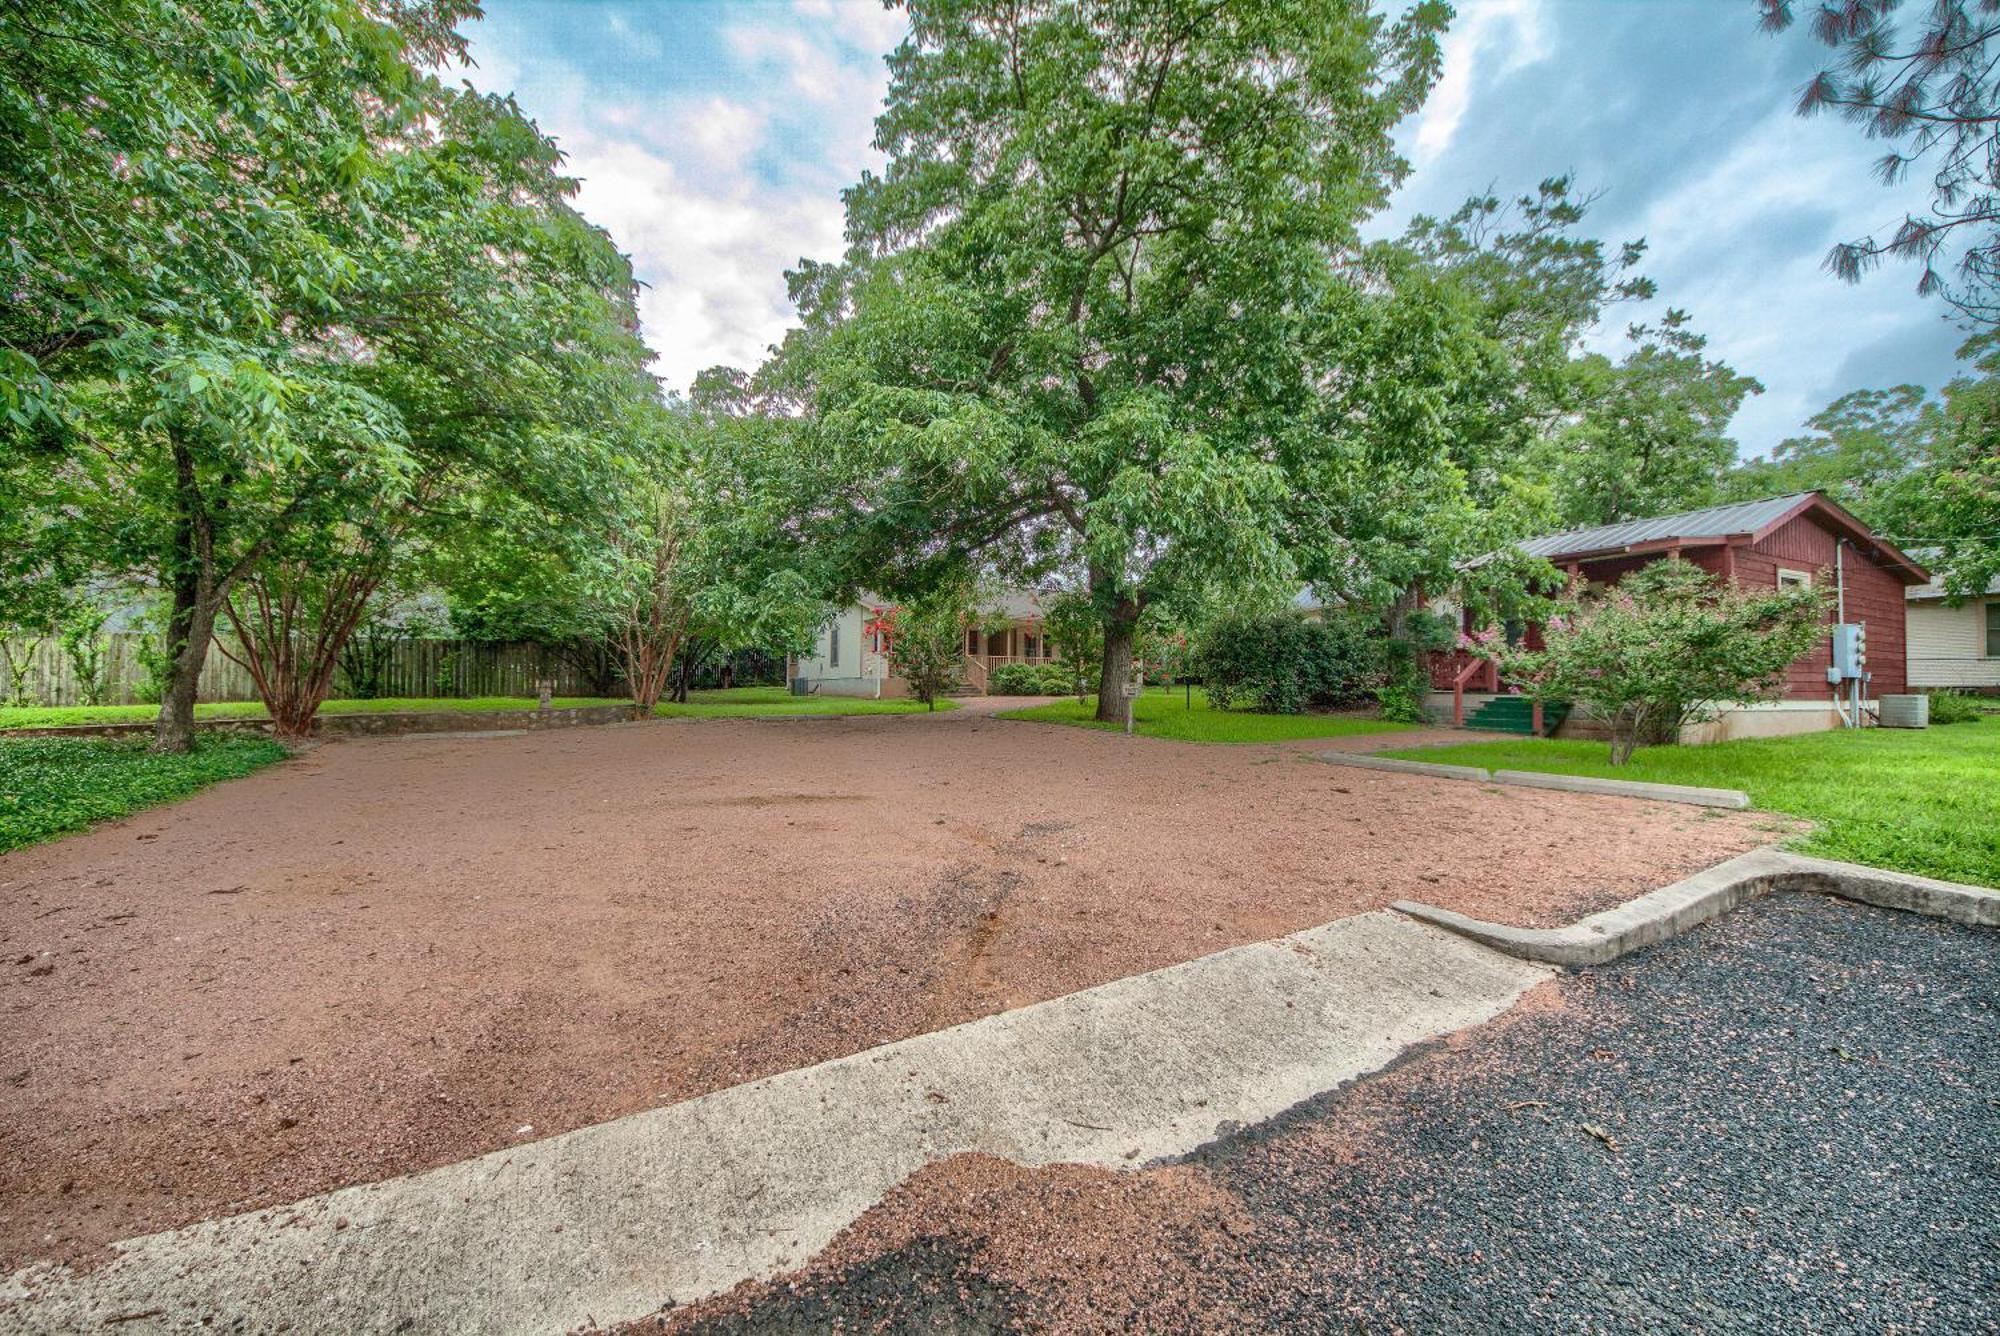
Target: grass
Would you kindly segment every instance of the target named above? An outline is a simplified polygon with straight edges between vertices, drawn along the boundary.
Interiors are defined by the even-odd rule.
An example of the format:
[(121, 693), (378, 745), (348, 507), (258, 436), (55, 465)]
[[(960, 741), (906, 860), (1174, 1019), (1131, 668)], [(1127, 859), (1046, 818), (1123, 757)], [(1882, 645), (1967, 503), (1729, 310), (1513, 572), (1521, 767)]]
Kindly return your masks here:
[[(124, 723), (151, 723), (158, 717), (158, 704), (121, 705), (58, 707), (0, 707), (0, 729)], [(328, 700), (320, 708), (321, 714), (512, 710), (537, 708), (538, 701), (532, 698), (487, 697), (479, 698), (383, 698), (364, 700)], [(262, 702), (216, 702), (196, 705), (196, 719), (260, 719), (268, 717)], [(600, 698), (555, 698), (551, 704), (559, 708), (620, 703)]]
[[(1193, 690), (1191, 708), (1184, 689), (1149, 689), (1135, 704), (1135, 732), (1150, 737), (1214, 743), (1256, 743), (1398, 731), (1416, 727), (1372, 717), (1321, 714), (1277, 715), (1214, 708), (1200, 689)], [(1122, 723), (1102, 723), (1093, 718), (1097, 702), (1093, 695), (1085, 703), (1069, 700), (999, 713), (996, 717), (1104, 729), (1122, 729)]]
[(1626, 766), (1613, 770), (1604, 741), (1521, 739), (1384, 752), (1412, 759), (1738, 789), (1747, 793), (1756, 807), (1812, 820), (1815, 829), (1789, 843), (1800, 852), (1959, 882), (2000, 887), (2000, 717), (1989, 716), (1977, 722), (1915, 730), (1833, 731), (1783, 738), (1641, 748)]
[[(792, 697), (786, 687), (745, 687), (693, 692), (688, 705), (662, 704), (654, 712), (661, 717), (761, 717), (799, 715), (899, 714), (924, 711), (922, 703), (905, 700), (882, 701), (828, 696)], [(157, 704), (74, 707), (0, 707), (0, 729), (124, 723), (150, 723), (158, 716)], [(534, 698), (486, 697), (478, 698), (383, 698), (367, 700), (329, 700), (320, 707), (321, 714), (493, 711), (535, 709), (538, 703)], [(220, 702), (196, 705), (196, 719), (264, 719), (268, 714), (261, 702)], [(551, 705), (562, 708), (625, 703), (618, 699), (557, 697)], [(955, 708), (955, 702), (939, 702), (939, 709)]]
[(187, 796), (216, 782), (247, 774), (288, 755), (283, 747), (262, 737), (218, 736), (202, 738), (188, 755), (154, 755), (143, 738), (0, 738), (0, 853), (85, 828), (93, 824)]
[[(691, 692), (687, 704), (662, 703), (654, 710), (658, 717), (778, 717), (802, 715), (863, 715), (927, 713), (925, 704), (911, 699), (883, 700), (820, 695), (794, 696), (782, 685)], [(940, 700), (937, 704), (940, 711), (956, 708), (956, 701)]]

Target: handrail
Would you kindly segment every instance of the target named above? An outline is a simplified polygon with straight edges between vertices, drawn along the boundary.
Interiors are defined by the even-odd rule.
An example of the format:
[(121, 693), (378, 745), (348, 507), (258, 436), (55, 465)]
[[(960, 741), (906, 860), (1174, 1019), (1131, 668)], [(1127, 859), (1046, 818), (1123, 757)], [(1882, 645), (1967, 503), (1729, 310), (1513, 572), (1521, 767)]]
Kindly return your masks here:
[(1454, 706), (1454, 725), (1463, 727), (1464, 721), (1464, 708), (1463, 697), (1466, 684), (1476, 675), (1484, 671), (1488, 678), (1488, 690), (1497, 692), (1499, 687), (1497, 665), (1493, 660), (1473, 656), (1456, 675), (1453, 684)]
[(967, 673), (967, 686), (975, 688), (980, 695), (988, 694), (989, 671), (986, 665), (973, 656), (961, 654), (961, 660), (967, 669), (977, 669), (978, 680), (975, 684)]

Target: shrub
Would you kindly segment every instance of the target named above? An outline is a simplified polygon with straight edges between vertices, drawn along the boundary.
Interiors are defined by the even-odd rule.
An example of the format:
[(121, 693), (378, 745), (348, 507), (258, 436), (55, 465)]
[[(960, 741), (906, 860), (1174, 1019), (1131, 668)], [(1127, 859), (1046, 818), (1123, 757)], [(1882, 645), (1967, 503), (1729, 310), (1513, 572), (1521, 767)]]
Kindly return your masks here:
[(1982, 708), (1976, 699), (1965, 693), (1953, 690), (1943, 690), (1929, 693), (1929, 722), (1934, 725), (1947, 725), (1979, 721), (1983, 714)]
[(1369, 626), (1359, 617), (1331, 616), (1319, 622), (1290, 611), (1266, 615), (1232, 615), (1221, 618), (1208, 630), (1198, 661), (1210, 703), (1223, 710), (1245, 703), (1264, 713), (1295, 714), (1310, 708), (1329, 708), (1361, 701), (1380, 678), (1380, 653)]
[(1022, 663), (1006, 663), (992, 668), (987, 687), (992, 695), (1027, 695), (1054, 694), (1044, 692), (1042, 675), (1037, 665)]
[(1683, 725), (1712, 717), (1724, 704), (1776, 698), (1783, 690), (1787, 667), (1826, 637), (1824, 593), (1815, 589), (1755, 590), (1726, 585), (1691, 564), (1673, 558), (1644, 566), (1604, 593), (1568, 599), (1548, 622), (1544, 650), (1508, 649), (1490, 632), (1466, 645), (1496, 659), (1508, 680), (1525, 685), (1536, 699), (1573, 702), (1609, 724), (1612, 765), (1624, 765), (1636, 745), (1651, 738), (1674, 739)]
[(1406, 681), (1394, 681), (1387, 685), (1376, 688), (1374, 692), (1384, 719), (1394, 722), (1411, 723), (1423, 723), (1428, 721), (1423, 709), (1424, 693), (1422, 687), (1414, 687)]

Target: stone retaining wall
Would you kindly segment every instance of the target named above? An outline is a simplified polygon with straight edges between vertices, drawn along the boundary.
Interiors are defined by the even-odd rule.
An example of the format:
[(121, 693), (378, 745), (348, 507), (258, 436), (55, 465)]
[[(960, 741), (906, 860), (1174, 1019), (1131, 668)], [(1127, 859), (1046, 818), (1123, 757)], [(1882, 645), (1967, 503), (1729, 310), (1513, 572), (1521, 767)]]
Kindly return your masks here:
[[(627, 703), (537, 710), (423, 711), (319, 715), (314, 721), (313, 734), (317, 737), (392, 736), (428, 733), (533, 730), (594, 725), (630, 721), (634, 710)], [(0, 737), (116, 736), (152, 733), (154, 726), (151, 721), (0, 730)], [(197, 720), (197, 728), (204, 732), (269, 733), (272, 722), (264, 718)]]

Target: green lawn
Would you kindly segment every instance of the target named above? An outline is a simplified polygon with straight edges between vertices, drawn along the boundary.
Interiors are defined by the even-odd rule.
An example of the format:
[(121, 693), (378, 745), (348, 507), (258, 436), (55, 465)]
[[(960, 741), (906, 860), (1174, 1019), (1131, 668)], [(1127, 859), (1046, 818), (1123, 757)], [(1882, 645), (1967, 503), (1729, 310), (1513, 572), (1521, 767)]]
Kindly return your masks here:
[[(60, 707), (0, 707), (0, 729), (120, 723), (150, 723), (158, 716), (157, 704), (123, 705)], [(382, 698), (366, 700), (328, 700), (319, 708), (322, 714), (503, 710), (536, 708), (538, 703), (534, 698), (487, 697), (483, 698)], [(263, 719), (268, 714), (261, 702), (221, 702), (196, 705), (197, 719)], [(619, 701), (596, 698), (556, 698), (552, 703), (557, 707), (615, 704)]]
[[(785, 687), (745, 687), (694, 692), (688, 705), (662, 704), (655, 709), (659, 717), (761, 717), (799, 715), (899, 714), (925, 711), (921, 703), (905, 700), (882, 701), (826, 696), (793, 697)], [(157, 704), (84, 707), (0, 707), (0, 729), (118, 723), (150, 723), (158, 716)], [(330, 700), (321, 705), (321, 714), (516, 710), (537, 708), (534, 698), (487, 697), (483, 698), (384, 698), (368, 700)], [(260, 702), (203, 703), (196, 707), (197, 719), (263, 719), (268, 713)], [(615, 699), (557, 697), (551, 704), (561, 708), (624, 703)], [(955, 702), (940, 701), (939, 709), (955, 708)]]
[(238, 777), (287, 756), (279, 744), (260, 737), (214, 736), (201, 738), (192, 754), (177, 756), (151, 754), (145, 738), (0, 738), (0, 853), (77, 830), (146, 807), (182, 798), (218, 781)]
[[(1418, 727), (1375, 718), (1346, 715), (1276, 715), (1213, 708), (1199, 689), (1194, 690), (1190, 709), (1184, 689), (1153, 689), (1141, 697), (1135, 705), (1135, 731), (1146, 736), (1189, 741), (1228, 743), (1255, 743), (1397, 731)], [(1083, 704), (1070, 700), (1002, 712), (996, 717), (1106, 729), (1122, 729), (1122, 724), (1104, 724), (1094, 720), (1095, 696)]]
[(1525, 738), (1445, 747), (1423, 747), (1381, 753), (1421, 760), (1740, 789), (1757, 807), (1814, 821), (1815, 830), (1790, 842), (1799, 852), (1961, 882), (2000, 887), (2000, 717), (1976, 722), (1914, 730), (1831, 731), (1794, 737), (1640, 749), (1625, 768), (1612, 769), (1605, 742)]
[[(915, 700), (877, 700), (824, 695), (794, 696), (782, 685), (691, 692), (688, 704), (661, 703), (654, 711), (658, 717), (775, 717), (799, 715), (861, 715), (926, 713), (928, 707)], [(956, 701), (941, 700), (936, 704), (940, 711), (956, 708)]]

